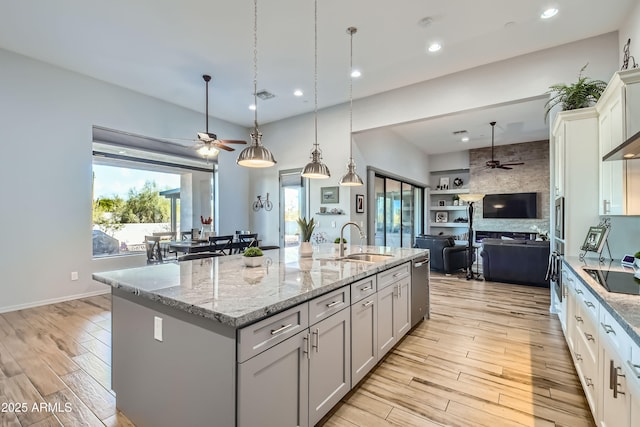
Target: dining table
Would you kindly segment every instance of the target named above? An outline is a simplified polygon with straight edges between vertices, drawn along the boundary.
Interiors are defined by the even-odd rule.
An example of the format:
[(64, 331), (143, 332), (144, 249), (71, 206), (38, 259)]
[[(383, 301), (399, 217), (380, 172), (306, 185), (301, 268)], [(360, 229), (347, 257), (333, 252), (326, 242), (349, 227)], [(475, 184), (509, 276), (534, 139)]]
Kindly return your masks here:
[[(188, 253), (205, 252), (210, 250), (214, 246), (208, 240), (202, 239), (188, 239), (190, 240), (170, 241), (168, 243), (169, 250), (173, 252)], [(246, 242), (241, 241), (236, 238), (234, 238), (231, 244), (231, 251), (237, 251), (246, 247), (247, 246)], [(260, 240), (257, 240), (257, 247), (260, 243)], [(229, 249), (226, 246), (225, 249)]]

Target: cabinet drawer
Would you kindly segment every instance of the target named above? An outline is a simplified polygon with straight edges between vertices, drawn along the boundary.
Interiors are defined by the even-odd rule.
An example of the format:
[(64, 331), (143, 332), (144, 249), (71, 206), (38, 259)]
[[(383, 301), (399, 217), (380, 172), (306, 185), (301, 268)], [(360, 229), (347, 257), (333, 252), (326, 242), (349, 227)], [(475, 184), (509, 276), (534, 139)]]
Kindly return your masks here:
[(240, 329), (237, 334), (238, 362), (243, 362), (292, 336), (309, 326), (309, 312), (308, 303), (303, 303), (244, 328)]
[(627, 334), (616, 320), (607, 309), (601, 307), (600, 314), (599, 325), (601, 337), (606, 340), (608, 344), (619, 356), (621, 360), (626, 360), (630, 358), (631, 349), (630, 348), (630, 340)]
[(579, 351), (584, 359), (585, 365), (590, 367), (592, 366), (597, 367), (598, 356), (599, 352), (599, 341), (598, 328), (596, 323), (591, 321), (587, 314), (584, 313), (585, 308), (581, 307), (579, 311), (579, 316), (584, 320), (577, 323), (577, 339), (579, 342)]
[(640, 396), (640, 346), (638, 345), (629, 337), (630, 355), (630, 359), (621, 358), (627, 369), (630, 374), (630, 378), (629, 383), (633, 385), (633, 387), (638, 389)]
[(377, 285), (379, 290), (384, 288), (402, 278), (410, 276), (410, 263), (407, 263), (394, 267), (381, 273), (377, 274)]
[(350, 285), (351, 289), (351, 303), (353, 304), (359, 301), (367, 296), (374, 294), (376, 291), (376, 276), (372, 276), (356, 282)]
[(309, 302), (309, 324), (312, 325), (349, 306), (350, 304), (350, 289), (348, 285), (314, 299)]
[(576, 301), (579, 306), (583, 309), (583, 314), (591, 318), (594, 323), (597, 323), (599, 316), (599, 308), (600, 304), (592, 293), (579, 280), (574, 280), (574, 286), (577, 297)]

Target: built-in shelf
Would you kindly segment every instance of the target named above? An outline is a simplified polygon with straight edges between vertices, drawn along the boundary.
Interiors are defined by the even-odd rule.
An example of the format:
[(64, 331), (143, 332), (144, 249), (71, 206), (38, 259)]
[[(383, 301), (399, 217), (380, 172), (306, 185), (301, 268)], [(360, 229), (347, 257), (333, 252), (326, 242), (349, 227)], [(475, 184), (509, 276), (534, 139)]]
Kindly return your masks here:
[(429, 209), (432, 211), (464, 211), (468, 210), (468, 206), (465, 205), (461, 206), (452, 206), (454, 205), (446, 206), (438, 206), (434, 205)]
[(340, 213), (324, 212), (326, 213), (317, 212), (314, 214), (319, 215), (345, 215), (345, 213), (344, 212)]
[(451, 227), (462, 228), (468, 228), (468, 222), (448, 222), (444, 223), (440, 222), (431, 222), (430, 225), (433, 228), (442, 227), (453, 228)]
[(438, 190), (432, 190), (430, 191), (431, 195), (445, 195), (464, 194), (468, 194), (470, 189), (466, 188), (457, 188), (459, 189)]

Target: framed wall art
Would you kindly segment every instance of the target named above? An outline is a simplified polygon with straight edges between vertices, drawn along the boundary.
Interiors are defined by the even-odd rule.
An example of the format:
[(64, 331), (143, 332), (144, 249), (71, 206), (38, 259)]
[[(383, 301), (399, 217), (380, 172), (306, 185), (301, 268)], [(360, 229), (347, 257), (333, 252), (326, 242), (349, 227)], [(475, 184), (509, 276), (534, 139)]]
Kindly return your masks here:
[(356, 194), (355, 199), (355, 209), (356, 213), (364, 213), (364, 195), (362, 194)]
[(333, 187), (321, 187), (321, 204), (332, 203), (339, 203), (339, 186), (335, 186)]
[(438, 223), (444, 223), (448, 222), (448, 212), (442, 211), (437, 211), (435, 215), (435, 222)]

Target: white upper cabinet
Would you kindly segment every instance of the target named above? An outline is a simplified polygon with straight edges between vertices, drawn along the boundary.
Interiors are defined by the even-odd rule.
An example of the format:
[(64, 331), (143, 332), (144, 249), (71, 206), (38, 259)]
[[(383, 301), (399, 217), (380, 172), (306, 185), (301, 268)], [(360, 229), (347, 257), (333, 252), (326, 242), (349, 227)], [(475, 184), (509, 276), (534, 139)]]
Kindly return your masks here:
[(640, 196), (632, 190), (638, 187), (638, 181), (640, 166), (640, 160), (614, 160), (602, 161), (602, 158), (640, 130), (640, 70), (635, 69), (615, 73), (601, 97), (596, 106), (599, 117), (599, 154), (601, 162), (599, 171), (600, 185), (600, 194), (599, 215), (640, 215)]

